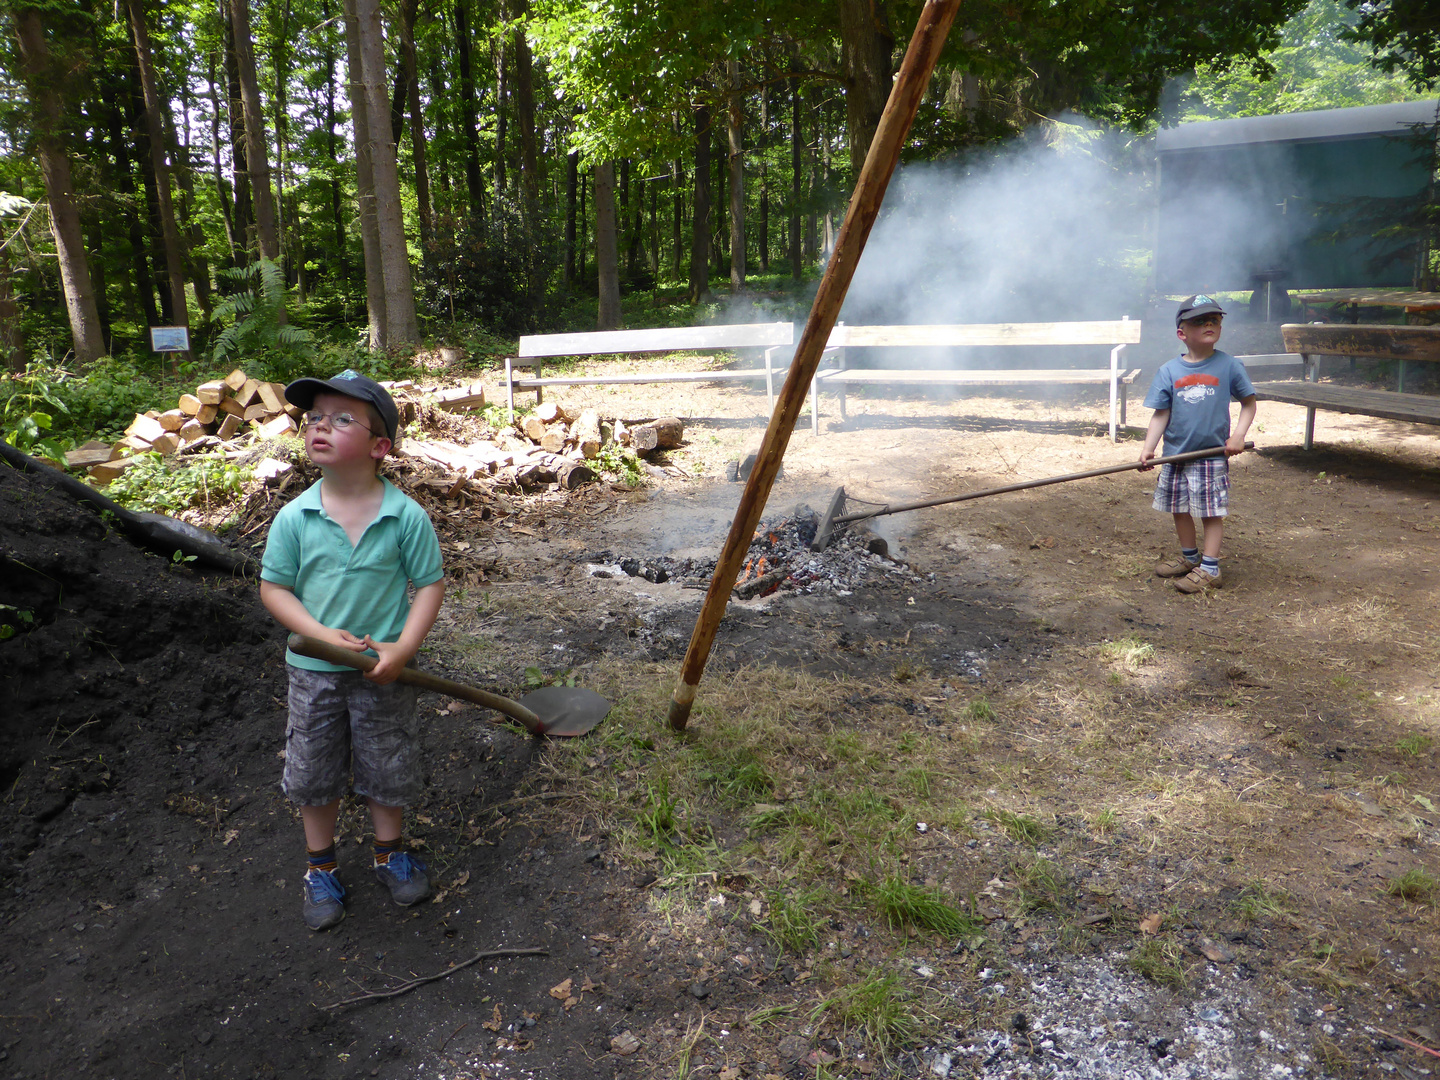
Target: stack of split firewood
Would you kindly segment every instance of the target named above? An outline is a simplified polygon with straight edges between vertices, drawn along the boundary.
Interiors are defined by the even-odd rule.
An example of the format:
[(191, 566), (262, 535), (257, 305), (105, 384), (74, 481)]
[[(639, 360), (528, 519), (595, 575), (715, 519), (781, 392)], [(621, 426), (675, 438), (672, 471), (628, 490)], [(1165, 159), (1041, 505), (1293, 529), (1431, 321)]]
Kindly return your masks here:
[[(91, 441), (65, 455), (69, 468), (86, 470), (88, 476), (102, 485), (115, 478), (144, 454), (154, 452), (167, 456), (184, 452), (195, 452), (252, 438), (269, 439), (297, 432), (301, 411), (284, 398), (284, 384), (257, 380), (238, 368), (223, 379), (198, 384), (193, 393), (182, 394), (173, 409), (136, 414), (122, 438), (113, 444)], [(441, 391), (416, 391), (438, 396), (441, 407), (455, 412), (484, 405), (483, 386), (477, 384)], [(393, 389), (412, 387), (412, 383), (393, 384)]]
[(618, 418), (611, 422), (603, 421), (596, 410), (588, 408), (571, 412), (552, 402), (542, 402), (528, 415), (516, 425), (524, 435), (543, 449), (556, 454), (575, 449), (585, 459), (594, 459), (606, 443), (611, 441), (632, 449), (638, 454), (677, 448), (683, 443), (683, 421), (676, 417), (663, 417), (630, 426)]

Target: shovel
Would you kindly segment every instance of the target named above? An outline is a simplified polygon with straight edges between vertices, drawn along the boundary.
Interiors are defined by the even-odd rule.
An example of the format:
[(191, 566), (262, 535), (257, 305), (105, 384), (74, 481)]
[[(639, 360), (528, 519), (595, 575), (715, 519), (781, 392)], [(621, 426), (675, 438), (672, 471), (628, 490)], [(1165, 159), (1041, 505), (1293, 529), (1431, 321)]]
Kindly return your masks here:
[[(1136, 461), (1101, 468), (913, 502), (883, 505), (876, 509), (844, 514), (846, 496), (843, 486), (837, 489), (810, 545), (812, 551), (823, 551), (828, 545), (837, 526), (881, 516), (1079, 480), (1174, 463), (1182, 463), (1226, 454), (1222, 446), (1151, 459), (1143, 466)], [(1255, 443), (1248, 441), (1243, 444), (1246, 450), (1253, 449)]]
[[(611, 703), (593, 691), (578, 687), (542, 687), (517, 701), (467, 685), (406, 667), (398, 675), (398, 681), (472, 702), (499, 712), (519, 722), (534, 736), (545, 735), (563, 737), (583, 735), (593, 729), (610, 711)], [(290, 650), (300, 655), (369, 672), (377, 664), (374, 657), (299, 634), (291, 634), (288, 640)]]

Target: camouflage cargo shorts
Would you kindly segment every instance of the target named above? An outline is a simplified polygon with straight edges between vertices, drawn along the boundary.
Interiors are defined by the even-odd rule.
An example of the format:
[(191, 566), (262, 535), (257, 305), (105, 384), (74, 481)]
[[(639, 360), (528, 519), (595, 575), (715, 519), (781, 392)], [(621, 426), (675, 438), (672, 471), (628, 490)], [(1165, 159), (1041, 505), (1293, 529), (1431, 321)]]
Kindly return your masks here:
[(417, 736), (416, 688), (396, 682), (381, 687), (365, 679), (359, 671), (337, 672), (314, 671), (289, 666), (289, 715), (282, 789), (291, 801), (304, 806), (324, 806), (347, 793), (353, 771), (353, 792), (385, 806), (407, 806), (418, 800), (423, 790), (423, 772)]

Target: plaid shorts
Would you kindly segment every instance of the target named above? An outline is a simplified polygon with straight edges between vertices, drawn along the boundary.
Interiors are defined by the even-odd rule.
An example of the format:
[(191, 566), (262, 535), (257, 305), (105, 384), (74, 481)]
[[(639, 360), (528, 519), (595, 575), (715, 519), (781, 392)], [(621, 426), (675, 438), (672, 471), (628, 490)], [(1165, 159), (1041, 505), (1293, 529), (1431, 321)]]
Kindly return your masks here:
[(353, 791), (384, 806), (406, 806), (418, 800), (423, 790), (423, 774), (417, 735), (416, 688), (397, 682), (382, 686), (370, 682), (358, 671), (336, 672), (303, 670), (289, 665), (289, 714), (282, 788), (289, 800), (303, 806), (324, 806), (345, 794), (353, 770)]
[(1224, 455), (1177, 464), (1167, 464), (1160, 466), (1153, 503), (1154, 509), (1171, 514), (1187, 513), (1203, 518), (1225, 517), (1228, 513), (1228, 497), (1229, 489), (1228, 460)]

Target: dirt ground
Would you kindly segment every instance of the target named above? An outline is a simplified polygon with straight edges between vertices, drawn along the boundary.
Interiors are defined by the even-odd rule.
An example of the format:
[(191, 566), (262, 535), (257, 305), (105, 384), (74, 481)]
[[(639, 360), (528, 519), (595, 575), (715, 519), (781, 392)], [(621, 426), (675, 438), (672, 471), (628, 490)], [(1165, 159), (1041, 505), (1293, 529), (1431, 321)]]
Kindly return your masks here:
[[(516, 500), (505, 517), (451, 514), (449, 535), (485, 573), (452, 589), (423, 659), (427, 668), (503, 692), (523, 692), (527, 668), (570, 673), (618, 702), (599, 733), (563, 746), (535, 742), (433, 694), (422, 698), (429, 789), (409, 828), (441, 884), (436, 902), (402, 911), (364, 873), (365, 822), (353, 806), (342, 816), (341, 876), (352, 888), (348, 919), (322, 936), (300, 923), (300, 825), (278, 791), (284, 722), (283, 639), (248, 585), (138, 550), (72, 501), (9, 469), (0, 470), (0, 603), (32, 617), (0, 645), (0, 917), (6, 926), (0, 1077), (501, 1077), (945, 1075), (921, 1050), (882, 1057), (806, 1018), (811, 965), (779, 955), (759, 924), (763, 898), (755, 880), (672, 881), (632, 855), (584, 792), (621, 730), (654, 741), (703, 594), (675, 583), (589, 576), (587, 554), (716, 555), (742, 488), (724, 480), (725, 463), (758, 446), (766, 417), (763, 392), (692, 386), (567, 391), (560, 400), (631, 418), (677, 413), (687, 419), (687, 443), (647, 485)], [(968, 894), (985, 923), (985, 945), (898, 938), (864, 918), (835, 925), (834, 958), (904, 952), (965, 1002), (946, 1037), (962, 1048), (1014, 1010), (978, 1004), (980, 980), (1004, 964), (1018, 1005), (1025, 962), (1101, 964), (1162, 936), (1191, 980), (1154, 988), (1147, 1014), (1154, 1034), (1183, 1023), (1201, 979), (1241, 980), (1267, 1008), (1251, 1025), (1287, 1045), (1288, 1075), (1419, 1076), (1435, 1064), (1402, 1041), (1437, 1044), (1440, 946), (1435, 900), (1392, 896), (1391, 882), (1440, 877), (1440, 780), (1435, 579), (1440, 573), (1440, 441), (1424, 428), (1321, 414), (1318, 450), (1300, 451), (1303, 409), (1263, 404), (1252, 453), (1236, 459), (1222, 591), (1186, 598), (1149, 572), (1175, 546), (1169, 520), (1148, 507), (1153, 479), (1132, 473), (877, 519), (900, 562), (844, 596), (819, 592), (734, 604), (721, 629), (691, 727), (716, 723), (720, 689), (763, 693), (796, 673), (844, 687), (855, 723), (939, 725), (950, 702), (986, 701), (992, 717), (945, 764), (972, 813), (916, 839), (916, 875)], [(835, 487), (876, 503), (913, 499), (1094, 468), (1134, 458), (1139, 444), (1105, 439), (1099, 398), (850, 396), (850, 420), (795, 433), (768, 513), (824, 506)], [(1066, 882), (1055, 905), (1018, 917), (1006, 904), (1015, 847), (988, 824), (1007, 812), (1046, 821)], [(334, 1005), (476, 959), (470, 966), (390, 999)], [(1241, 1077), (1279, 1059), (1259, 1035)], [(980, 1058), (946, 1058), (948, 1075), (980, 1075)], [(1162, 1038), (1152, 1075), (1210, 1075), (1170, 1069)], [(611, 1041), (628, 1031), (640, 1048), (622, 1056)]]

